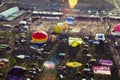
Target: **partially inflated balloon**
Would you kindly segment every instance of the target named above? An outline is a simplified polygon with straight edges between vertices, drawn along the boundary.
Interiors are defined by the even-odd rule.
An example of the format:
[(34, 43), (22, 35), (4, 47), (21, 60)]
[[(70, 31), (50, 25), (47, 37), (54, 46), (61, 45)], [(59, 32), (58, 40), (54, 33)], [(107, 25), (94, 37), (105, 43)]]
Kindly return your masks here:
[(78, 2), (78, 0), (69, 0), (68, 3), (69, 1), (69, 6), (70, 8), (74, 8), (75, 6)]
[(36, 43), (44, 43), (48, 40), (48, 36), (46, 32), (42, 31), (37, 31), (33, 33), (32, 36), (32, 40)]

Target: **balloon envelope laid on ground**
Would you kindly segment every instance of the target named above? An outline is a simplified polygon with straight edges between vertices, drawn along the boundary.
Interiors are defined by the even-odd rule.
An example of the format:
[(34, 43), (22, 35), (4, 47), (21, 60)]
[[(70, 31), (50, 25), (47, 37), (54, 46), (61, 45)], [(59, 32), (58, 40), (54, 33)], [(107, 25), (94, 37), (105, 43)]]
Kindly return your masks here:
[(114, 31), (120, 32), (120, 23), (114, 26)]
[(20, 59), (27, 59), (31, 56), (27, 55), (17, 55), (16, 57)]
[(74, 8), (75, 6), (78, 2), (78, 0), (69, 0), (68, 3), (69, 1), (69, 6), (70, 8)]
[(4, 58), (0, 58), (0, 62), (9, 62), (9, 59)]
[(35, 31), (32, 35), (32, 40), (36, 43), (44, 43), (48, 40), (48, 36), (46, 32), (42, 31)]
[(8, 73), (7, 80), (25, 80), (23, 78), (26, 71), (26, 68), (19, 66), (14, 66)]
[(89, 43), (94, 44), (100, 44), (100, 42), (95, 40), (89, 40)]
[(12, 75), (8, 77), (7, 80), (24, 80), (23, 77), (17, 76), (12, 76)]
[(55, 68), (55, 64), (51, 61), (46, 61), (42, 64), (47, 68), (50, 69), (54, 69)]
[(83, 40), (80, 38), (69, 37), (68, 44), (73, 47), (77, 47), (78, 45), (83, 43)]
[[(35, 44), (34, 44), (29, 47), (33, 49), (38, 49), (39, 47), (39, 45)], [(44, 43), (43, 42), (43, 44), (44, 44)]]
[(14, 66), (9, 72), (9, 74), (18, 75), (22, 75), (26, 72), (26, 68), (19, 66)]
[(75, 23), (75, 19), (72, 17), (67, 17), (66, 19), (66, 23), (70, 25), (74, 24)]
[(69, 67), (81, 67), (83, 65), (81, 63), (77, 62), (68, 62), (65, 64)]

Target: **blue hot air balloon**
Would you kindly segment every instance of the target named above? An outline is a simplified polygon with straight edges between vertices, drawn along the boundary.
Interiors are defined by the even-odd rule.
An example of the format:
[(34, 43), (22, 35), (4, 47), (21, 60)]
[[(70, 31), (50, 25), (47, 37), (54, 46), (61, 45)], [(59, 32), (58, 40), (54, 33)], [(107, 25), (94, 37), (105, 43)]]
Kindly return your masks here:
[(65, 22), (69, 25), (73, 25), (75, 23), (75, 19), (72, 17), (67, 17)]

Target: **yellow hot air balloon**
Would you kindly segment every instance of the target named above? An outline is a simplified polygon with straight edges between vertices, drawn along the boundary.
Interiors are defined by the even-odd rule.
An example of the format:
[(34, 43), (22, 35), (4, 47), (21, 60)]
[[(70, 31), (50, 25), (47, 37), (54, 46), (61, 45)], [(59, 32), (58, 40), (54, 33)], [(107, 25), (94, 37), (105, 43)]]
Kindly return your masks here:
[(56, 23), (58, 24), (54, 26), (54, 32), (59, 33), (63, 32), (62, 25), (63, 27), (63, 23)]
[(78, 2), (78, 0), (71, 0), (67, 1), (69, 2), (70, 9), (71, 7), (73, 9)]

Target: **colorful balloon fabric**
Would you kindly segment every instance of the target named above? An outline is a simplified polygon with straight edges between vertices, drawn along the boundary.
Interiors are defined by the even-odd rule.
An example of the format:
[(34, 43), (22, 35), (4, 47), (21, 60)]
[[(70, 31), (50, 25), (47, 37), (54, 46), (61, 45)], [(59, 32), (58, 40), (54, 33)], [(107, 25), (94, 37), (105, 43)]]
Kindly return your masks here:
[(26, 68), (19, 66), (14, 66), (9, 72), (10, 74), (15, 75), (24, 75), (25, 71), (26, 73)]
[(69, 7), (73, 9), (78, 2), (78, 0), (69, 0), (68, 3), (69, 3)]
[(51, 61), (46, 61), (42, 64), (47, 68), (50, 69), (54, 69), (55, 68), (55, 64)]
[(58, 36), (54, 35), (49, 35), (48, 40), (48, 41), (52, 42), (56, 42), (58, 40)]
[(46, 32), (42, 31), (37, 31), (33, 33), (32, 36), (32, 40), (36, 43), (44, 43), (48, 40), (48, 36)]
[(114, 26), (114, 31), (120, 32), (120, 23)]
[(27, 59), (31, 56), (27, 55), (17, 55), (16, 57), (20, 59)]
[(6, 79), (9, 80), (23, 80), (23, 77), (17, 76), (10, 76)]
[(63, 32), (62, 25), (63, 27), (63, 23), (56, 23), (58, 24), (54, 26), (54, 32), (59, 33)]
[(82, 65), (82, 63), (76, 62), (68, 62), (65, 64), (69, 67), (81, 67)]
[(76, 47), (80, 44), (84, 43), (82, 42), (84, 41), (80, 38), (69, 37), (69, 38), (68, 42), (69, 46)]
[(69, 25), (71, 25), (75, 23), (75, 21), (73, 17), (67, 17), (66, 19), (66, 23)]
[(35, 49), (37, 49), (43, 46), (44, 44), (45, 43), (41, 43), (39, 44), (34, 44), (30, 46), (30, 48)]
[(58, 33), (62, 33), (63, 31), (67, 30), (69, 26), (68, 25), (67, 23), (56, 23), (58, 24), (54, 26), (54, 32)]

